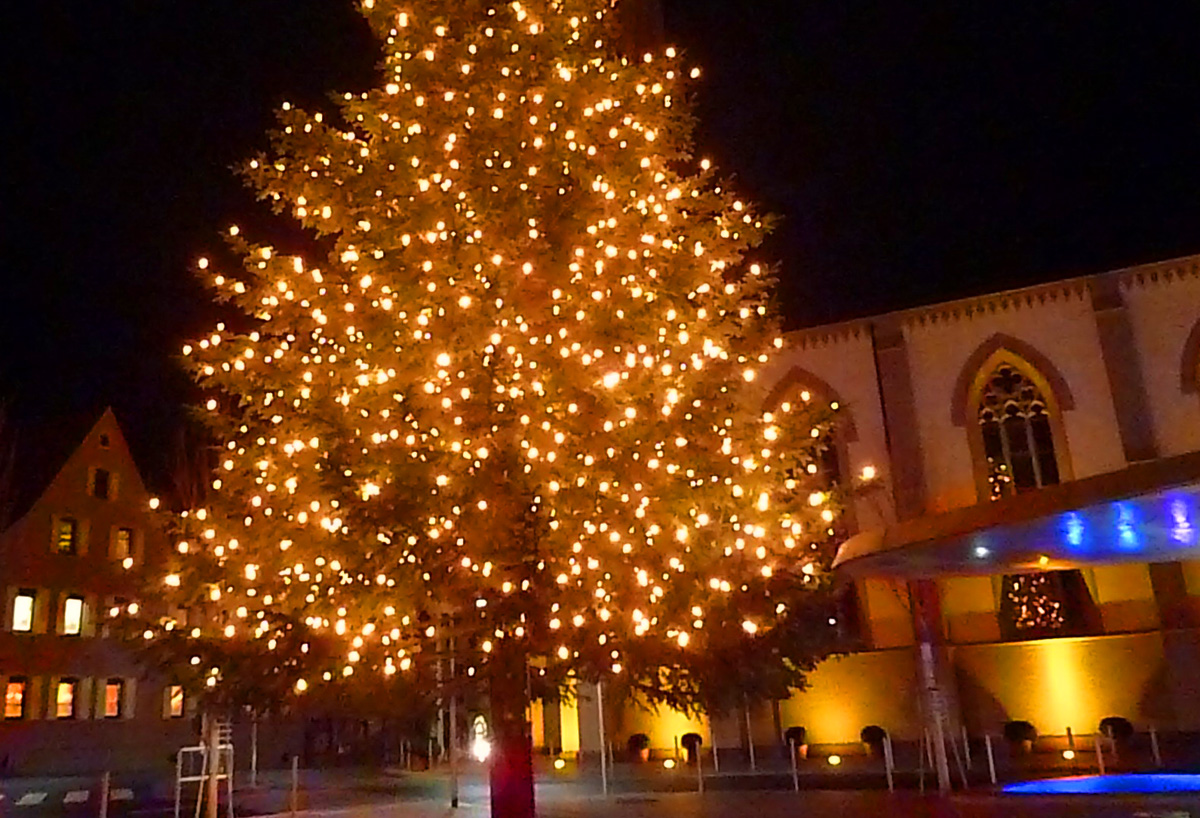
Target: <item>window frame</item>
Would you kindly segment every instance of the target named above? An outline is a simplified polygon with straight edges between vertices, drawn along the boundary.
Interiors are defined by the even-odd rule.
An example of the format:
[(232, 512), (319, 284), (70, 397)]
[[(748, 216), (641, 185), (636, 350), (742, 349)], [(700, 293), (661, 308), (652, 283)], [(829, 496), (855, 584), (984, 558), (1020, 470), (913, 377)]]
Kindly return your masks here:
[[(107, 677), (104, 682), (101, 709), (102, 719), (119, 719), (124, 717), (125, 711), (126, 682), (122, 677)], [(109, 692), (112, 687), (116, 687), (116, 705), (115, 712), (109, 712)]]
[[(166, 690), (164, 712), (167, 718), (171, 720), (186, 718), (188, 696), (185, 688), (182, 684), (176, 683), (167, 684)], [(175, 712), (175, 694), (178, 690), (178, 699), (179, 705), (178, 712)]]
[[(73, 593), (68, 595), (63, 599), (62, 614), (62, 618), (60, 634), (66, 636), (83, 636), (86, 621), (87, 605), (84, 595)], [(68, 605), (72, 602), (78, 602), (78, 619), (75, 630), (68, 630)]]
[[(54, 709), (54, 720), (76, 720), (79, 716), (79, 701), (81, 689), (81, 681), (75, 677), (61, 677), (55, 680), (53, 705)], [(62, 691), (66, 685), (70, 691), (70, 712), (64, 716), (62, 712)]]
[[(127, 559), (135, 559), (135, 546), (136, 530), (131, 526), (118, 525), (114, 527), (113, 531), (112, 546), (112, 558), (117, 561), (121, 562)], [(121, 552), (121, 538), (124, 533), (128, 533), (128, 540), (124, 543), (125, 549), (124, 553)]]
[[(81, 522), (78, 517), (71, 515), (55, 516), (52, 537), (52, 546), (55, 554), (65, 556), (78, 556), (81, 552), (80, 546), (81, 530)], [(67, 525), (71, 525), (70, 545), (68, 549), (63, 549), (63, 528)]]
[[(13, 596), (11, 626), (10, 630), (14, 633), (33, 633), (37, 623), (37, 593), (36, 589), (21, 588)], [(27, 627), (18, 628), (18, 604), (24, 599), (29, 599)]]
[[(114, 500), (114, 475), (112, 471), (103, 467), (93, 467), (89, 476), (89, 494), (92, 498), (108, 501)], [(103, 485), (103, 494), (100, 490)]]
[[(27, 719), (31, 687), (30, 678), (23, 676), (13, 676), (6, 679), (5, 686), (4, 721), (15, 721)], [(9, 714), (9, 700), (10, 690), (15, 684), (20, 686), (20, 712), (14, 716)]]
[(984, 391), (995, 372), (1003, 366), (1009, 366), (1032, 383), (1041, 394), (1048, 422), (1057, 470), (1059, 484), (1071, 481), (1074, 477), (1070, 447), (1063, 418), (1062, 404), (1052, 384), (1035, 366), (1009, 350), (1001, 348), (985, 359), (975, 372), (967, 395), (965, 424), (968, 438), (968, 446), (976, 488), (976, 502), (982, 504), (992, 501), (992, 491), (984, 439), (984, 426), (978, 420)]

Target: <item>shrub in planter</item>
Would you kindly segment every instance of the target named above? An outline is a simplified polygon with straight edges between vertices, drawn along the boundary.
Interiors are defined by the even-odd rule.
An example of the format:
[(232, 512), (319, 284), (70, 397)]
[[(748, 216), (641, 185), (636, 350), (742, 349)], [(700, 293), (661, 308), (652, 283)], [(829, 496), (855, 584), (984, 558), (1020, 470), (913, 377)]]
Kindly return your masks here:
[(686, 754), (686, 759), (689, 764), (696, 763), (702, 743), (702, 738), (698, 733), (690, 732), (685, 734), (681, 737), (680, 742)]
[(878, 755), (882, 754), (882, 750), (887, 734), (883, 728), (876, 725), (870, 725), (863, 728), (860, 734), (860, 739), (869, 755)]
[(1031, 752), (1033, 742), (1037, 739), (1037, 730), (1030, 722), (1021, 720), (1008, 721), (1004, 726), (1003, 734), (1006, 741), (1015, 748), (1025, 753)]
[(784, 733), (784, 739), (789, 748), (794, 746), (798, 758), (803, 759), (807, 758), (807, 751), (808, 747), (806, 739), (806, 729), (802, 726), (793, 726), (786, 729)]
[(635, 761), (645, 762), (649, 760), (649, 750), (650, 740), (648, 735), (643, 733), (635, 733), (628, 739), (627, 746), (630, 758)]
[(1134, 735), (1134, 728), (1132, 723), (1123, 717), (1113, 716), (1103, 718), (1099, 725), (1101, 733), (1106, 737), (1117, 742), (1126, 742)]

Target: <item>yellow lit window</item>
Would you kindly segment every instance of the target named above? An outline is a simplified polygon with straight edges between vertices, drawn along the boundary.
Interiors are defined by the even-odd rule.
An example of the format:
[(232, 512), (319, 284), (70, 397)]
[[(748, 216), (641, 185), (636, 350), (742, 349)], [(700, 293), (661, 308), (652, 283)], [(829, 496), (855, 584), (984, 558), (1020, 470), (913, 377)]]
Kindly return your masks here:
[(6, 686), (5, 705), (4, 715), (6, 719), (19, 719), (24, 718), (25, 698), (28, 682), (24, 679), (13, 678), (9, 680)]
[(63, 633), (67, 635), (80, 635), (82, 627), (84, 604), (82, 597), (72, 596), (66, 599), (64, 603), (63, 624)]
[(124, 696), (124, 682), (120, 679), (109, 679), (105, 685), (104, 708), (104, 718), (119, 718), (122, 714), (122, 703)]
[(132, 550), (133, 530), (130, 528), (117, 528), (114, 544), (114, 558), (118, 560), (123, 560), (132, 556)]
[(60, 719), (70, 719), (75, 717), (75, 711), (76, 681), (72, 679), (63, 679), (58, 682), (56, 693), (56, 717)]
[(33, 591), (22, 590), (15, 596), (13, 613), (12, 630), (16, 632), (28, 632), (32, 631), (35, 602), (35, 595)]
[(77, 545), (77, 521), (70, 517), (58, 519), (55, 535), (55, 546), (58, 553), (72, 555), (76, 553)]
[(185, 697), (183, 685), (172, 685), (169, 687), (168, 702), (168, 714), (170, 718), (182, 718), (184, 715), (184, 701)]

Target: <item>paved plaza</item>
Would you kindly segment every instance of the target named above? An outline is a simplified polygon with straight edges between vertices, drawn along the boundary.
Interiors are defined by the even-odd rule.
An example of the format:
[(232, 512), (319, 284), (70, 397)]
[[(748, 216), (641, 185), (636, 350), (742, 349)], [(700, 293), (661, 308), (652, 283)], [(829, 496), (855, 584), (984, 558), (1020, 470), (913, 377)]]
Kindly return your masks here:
[[(1200, 818), (1200, 797), (1163, 799), (992, 797), (981, 795), (966, 795), (943, 799), (910, 793), (834, 791), (774, 792), (673, 793), (603, 797), (543, 798), (538, 808), (541, 818), (778, 818), (859, 818), (1056, 818)], [(490, 818), (485, 793), (467, 795), (456, 811), (442, 802), (425, 801), (298, 812), (300, 818)], [(287, 818), (291, 813), (282, 813), (277, 818)]]

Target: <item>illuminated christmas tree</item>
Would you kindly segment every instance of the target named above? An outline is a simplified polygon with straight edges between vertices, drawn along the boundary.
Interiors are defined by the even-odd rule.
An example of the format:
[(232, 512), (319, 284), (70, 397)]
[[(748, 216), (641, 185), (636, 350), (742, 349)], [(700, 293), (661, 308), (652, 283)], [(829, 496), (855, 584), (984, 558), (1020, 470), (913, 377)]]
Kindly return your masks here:
[[(528, 815), (533, 804), (524, 713), (532, 677), (534, 694), (577, 680), (616, 680), (651, 700), (684, 707), (719, 706), (739, 696), (783, 692), (832, 649), (826, 543), (834, 511), (813, 481), (829, 412), (801, 401), (765, 408), (758, 378), (784, 343), (768, 309), (771, 275), (747, 257), (767, 229), (763, 218), (729, 191), (710, 164), (691, 156), (690, 69), (673, 50), (631, 59), (621, 56), (609, 0), (534, 0), (506, 5), (478, 0), (364, 0), (361, 10), (384, 45), (379, 88), (342, 97), (324, 114), (283, 106), (269, 153), (247, 163), (246, 178), (279, 213), (292, 216), (324, 249), (311, 258), (289, 254), (229, 230), (241, 266), (199, 263), (216, 292), (246, 315), (184, 350), (208, 396), (205, 413), (221, 449), (206, 508), (188, 510), (165, 587), (171, 602), (218, 605), (216, 629), (164, 620), (158, 628), (277, 653), (286, 645), (322, 645), (301, 659), (293, 648), (275, 664), (298, 694), (332, 678), (403, 675), (453, 654), (459, 684), (476, 683), (490, 696), (497, 756), (493, 769), (493, 814)], [(202, 666), (211, 689), (233, 681), (228, 669), (207, 654)]]

